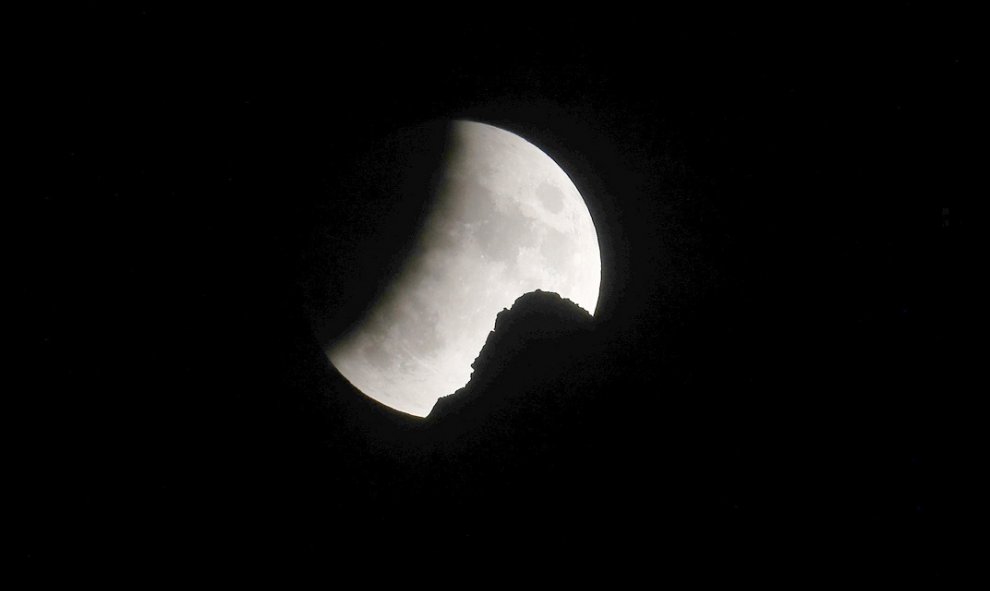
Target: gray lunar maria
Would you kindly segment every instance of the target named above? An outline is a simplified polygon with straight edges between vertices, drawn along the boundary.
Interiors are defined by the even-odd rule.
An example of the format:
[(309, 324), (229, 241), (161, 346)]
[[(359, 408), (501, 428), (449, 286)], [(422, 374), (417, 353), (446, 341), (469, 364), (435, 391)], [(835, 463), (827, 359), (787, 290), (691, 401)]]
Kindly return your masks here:
[(452, 393), (469, 382), (471, 365), (479, 353), (500, 311), (511, 306), (520, 295), (537, 289), (556, 292), (594, 314), (601, 282), (601, 262), (597, 234), (585, 201), (567, 175), (547, 154), (513, 133), (480, 122), (458, 121), (451, 126), (451, 141), (440, 183), (422, 232), (407, 263), (358, 326), (328, 347), (328, 358), (348, 381), (368, 396), (394, 409), (420, 417), (428, 415), (438, 398)]

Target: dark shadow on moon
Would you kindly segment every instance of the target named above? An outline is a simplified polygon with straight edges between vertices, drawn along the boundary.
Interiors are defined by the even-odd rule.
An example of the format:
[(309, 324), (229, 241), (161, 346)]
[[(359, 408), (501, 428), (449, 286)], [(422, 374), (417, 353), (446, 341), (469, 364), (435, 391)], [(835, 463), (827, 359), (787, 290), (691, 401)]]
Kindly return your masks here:
[[(448, 151), (450, 123), (441, 121), (429, 123), (395, 132), (357, 150), (350, 161), (336, 164), (344, 170), (335, 186), (328, 187), (328, 199), (315, 213), (311, 226), (314, 230), (302, 264), (301, 281), (305, 308), (312, 321), (315, 335), (323, 346), (348, 332), (363, 321), (388, 286), (407, 265), (417, 240), (423, 233), (423, 226)], [(336, 230), (330, 235), (324, 229), (331, 226)]]
[[(430, 375), (424, 368), (450, 382), (457, 372), (451, 363), (436, 365), (424, 356), (450, 346), (454, 334), (483, 335), (477, 321), (486, 314), (474, 313), (470, 323), (438, 329), (435, 304), (450, 295), (458, 302), (488, 302), (495, 291), (473, 280), (472, 269), (512, 269), (502, 291), (519, 282), (515, 298), (536, 287), (569, 290), (588, 285), (592, 275), (570, 274), (585, 253), (574, 244), (577, 236), (593, 237), (597, 271), (601, 273), (601, 245), (594, 220), (557, 226), (583, 208), (585, 221), (592, 213), (570, 175), (555, 159), (521, 134), (467, 120), (453, 120), (429, 123), (399, 130), (356, 154), (333, 192), (331, 203), (319, 212), (344, 231), (330, 235), (321, 234), (319, 219), (304, 270), (304, 298), (317, 340), (332, 358), (332, 362), (363, 393), (377, 399), (385, 392), (429, 392), (429, 396), (451, 394), (452, 383), (442, 383), (435, 393), (406, 378), (396, 387), (382, 388), (379, 375)], [(478, 136), (462, 134), (463, 125), (499, 130), (528, 146), (556, 171), (546, 181), (530, 180), (524, 192), (532, 197), (526, 211), (512, 201), (521, 189), (499, 189), (497, 194), (486, 180), (508, 173), (515, 179), (532, 179), (528, 161), (507, 166), (476, 158)], [(426, 292), (422, 289), (400, 289), (412, 277), (420, 277), (430, 285), (445, 286), (440, 292)], [(466, 371), (474, 340), (450, 358)], [(434, 252), (458, 253), (458, 259), (438, 265)], [(561, 275), (583, 283), (562, 284), (546, 270), (561, 270)], [(595, 297), (574, 298), (595, 313)], [(423, 405), (408, 412), (421, 416), (431, 407)], [(595, 294), (600, 299), (601, 275), (595, 279)], [(572, 187), (567, 195), (554, 182)], [(341, 341), (347, 356), (340, 359)], [(364, 369), (353, 365), (363, 359)], [(511, 195), (508, 207), (501, 201)], [(467, 161), (464, 153), (476, 155)]]

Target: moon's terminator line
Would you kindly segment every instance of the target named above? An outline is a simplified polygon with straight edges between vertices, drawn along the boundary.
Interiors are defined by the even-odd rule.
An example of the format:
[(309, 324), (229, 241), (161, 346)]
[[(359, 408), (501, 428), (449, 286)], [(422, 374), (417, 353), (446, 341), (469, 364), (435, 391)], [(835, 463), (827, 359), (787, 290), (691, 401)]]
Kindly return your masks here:
[(410, 259), (356, 328), (329, 345), (327, 355), (344, 377), (365, 394), (393, 408), (417, 416), (427, 416), (438, 398), (452, 393), (469, 381), (472, 363), (482, 347), (498, 313), (522, 294), (538, 289), (556, 292), (594, 314), (600, 290), (601, 264), (597, 234), (585, 202), (571, 180), (546, 153), (513, 133), (480, 122), (458, 121), (451, 126), (451, 141), (439, 186)]

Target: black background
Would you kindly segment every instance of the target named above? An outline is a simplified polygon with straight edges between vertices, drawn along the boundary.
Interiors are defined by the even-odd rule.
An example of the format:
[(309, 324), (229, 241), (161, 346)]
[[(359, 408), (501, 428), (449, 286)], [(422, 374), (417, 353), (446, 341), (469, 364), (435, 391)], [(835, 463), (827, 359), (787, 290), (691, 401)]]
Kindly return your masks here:
[[(15, 49), (15, 94), (25, 100), (13, 115), (27, 129), (28, 223), (15, 254), (25, 273), (27, 374), (14, 406), (17, 559), (39, 572), (74, 559), (188, 564), (198, 559), (293, 558), (339, 561), (345, 549), (372, 556), (478, 548), (483, 557), (566, 548), (650, 568), (732, 577), (741, 569), (761, 574), (786, 571), (800, 554), (800, 576), (866, 570), (910, 576), (949, 576), (966, 558), (954, 545), (969, 525), (971, 413), (962, 374), (972, 353), (963, 343), (972, 271), (966, 198), (973, 190), (977, 62), (966, 16), (906, 2), (872, 14), (762, 11), (727, 14), (583, 14), (563, 18), (498, 9), (475, 15), (266, 11), (187, 13), (158, 9), (45, 15)], [(386, 431), (408, 429), (399, 417), (364, 407), (325, 361), (303, 311), (306, 281), (350, 263), (397, 205), (386, 199), (366, 202), (346, 192), (360, 154), (395, 129), (447, 117), (470, 117), (509, 128), (540, 145), (566, 168), (588, 201), (602, 240), (604, 278), (599, 311), (608, 407), (588, 428), (600, 438), (637, 431), (607, 449), (622, 470), (593, 471), (548, 491), (583, 485), (628, 508), (618, 524), (584, 494), (562, 500), (574, 523), (542, 528), (522, 502), (508, 525), (466, 525), (436, 502), (419, 518), (402, 517), (416, 500), (444, 497), (429, 478), (407, 476), (408, 459)], [(480, 492), (457, 509), (480, 516), (501, 499)], [(397, 243), (384, 241), (374, 256), (393, 256)]]

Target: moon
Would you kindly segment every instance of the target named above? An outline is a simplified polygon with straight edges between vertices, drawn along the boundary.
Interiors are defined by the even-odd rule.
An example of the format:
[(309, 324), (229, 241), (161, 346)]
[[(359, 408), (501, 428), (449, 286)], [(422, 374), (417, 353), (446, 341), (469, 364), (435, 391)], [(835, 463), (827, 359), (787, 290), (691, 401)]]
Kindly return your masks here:
[(537, 289), (555, 292), (595, 314), (601, 283), (601, 260), (597, 233), (586, 203), (570, 178), (551, 157), (517, 134), (483, 123), (458, 119), (450, 127), (448, 148), (422, 229), (405, 264), (355, 328), (329, 344), (326, 354), (341, 374), (362, 393), (393, 409), (419, 417), (428, 416), (438, 398), (454, 393), (470, 380), (471, 366), (483, 346), (499, 312), (511, 306), (520, 295)]

